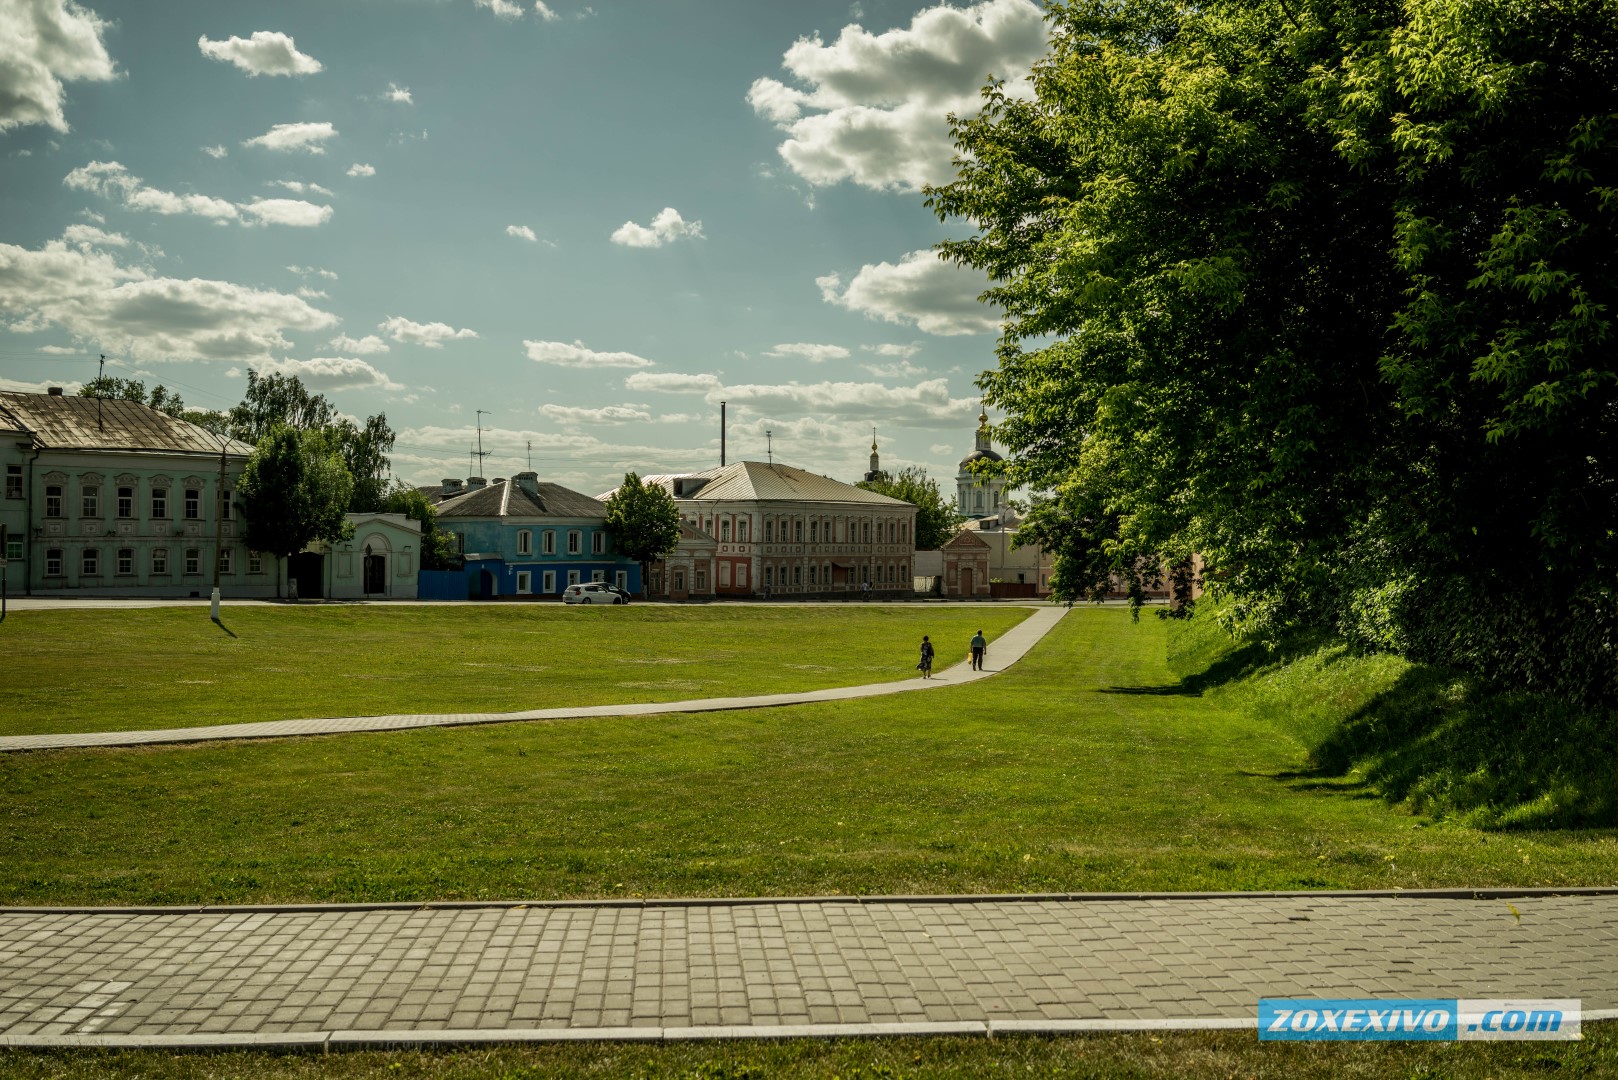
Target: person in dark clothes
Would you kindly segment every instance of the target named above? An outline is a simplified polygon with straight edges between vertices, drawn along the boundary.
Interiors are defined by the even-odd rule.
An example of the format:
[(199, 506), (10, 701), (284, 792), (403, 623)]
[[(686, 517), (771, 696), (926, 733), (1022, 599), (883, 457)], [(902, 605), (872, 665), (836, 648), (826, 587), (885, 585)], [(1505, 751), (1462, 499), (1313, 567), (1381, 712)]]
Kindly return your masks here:
[(987, 642), (982, 630), (980, 628), (971, 640), (970, 644), (971, 660), (971, 666), (973, 670), (983, 670), (983, 664), (986, 653)]
[(924, 635), (920, 647), (920, 660), (917, 667), (922, 673), (922, 678), (930, 680), (935, 650), (928, 636)]

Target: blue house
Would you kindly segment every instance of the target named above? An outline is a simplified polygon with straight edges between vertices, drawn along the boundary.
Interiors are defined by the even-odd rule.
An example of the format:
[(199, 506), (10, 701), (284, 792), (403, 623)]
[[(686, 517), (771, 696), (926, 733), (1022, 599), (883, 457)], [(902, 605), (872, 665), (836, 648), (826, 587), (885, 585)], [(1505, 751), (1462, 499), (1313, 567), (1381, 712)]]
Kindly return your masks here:
[(491, 484), (476, 476), (464, 482), (447, 478), (440, 487), (421, 489), (438, 510), (438, 528), (454, 536), (465, 566), (459, 571), (423, 571), (418, 595), (425, 599), (557, 598), (571, 584), (603, 580), (633, 593), (641, 592), (640, 564), (615, 553), (605, 521), (606, 506), (598, 500), (553, 483), (541, 483), (536, 472), (522, 472), (509, 479), (498, 478)]

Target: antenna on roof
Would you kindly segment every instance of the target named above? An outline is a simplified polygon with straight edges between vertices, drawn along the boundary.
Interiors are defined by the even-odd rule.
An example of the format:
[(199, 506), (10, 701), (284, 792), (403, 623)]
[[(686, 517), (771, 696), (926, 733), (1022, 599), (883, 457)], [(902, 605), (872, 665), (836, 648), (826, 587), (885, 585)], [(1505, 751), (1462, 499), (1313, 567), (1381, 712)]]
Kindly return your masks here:
[(725, 467), (727, 463), (726, 458), (726, 414), (727, 402), (722, 400), (720, 403), (721, 407), (720, 456), (720, 464), (721, 468)]
[(478, 409), (476, 412), (477, 434), (477, 448), (476, 453), (478, 461), (478, 472), (474, 475), (483, 476), (483, 470), (484, 460), (487, 455), (482, 448), (481, 437), (481, 416), (490, 414), (489, 411)]
[(768, 463), (773, 465), (773, 454), (772, 431), (768, 429), (766, 430), (767, 448), (767, 453)]
[(98, 432), (104, 433), (103, 412), (103, 404), (105, 393), (104, 378), (105, 354), (100, 354), (98, 370), (97, 388), (98, 416)]
[(532, 471), (532, 459), (531, 455), (532, 445), (531, 440), (526, 440), (527, 454), (527, 470), (531, 472)]

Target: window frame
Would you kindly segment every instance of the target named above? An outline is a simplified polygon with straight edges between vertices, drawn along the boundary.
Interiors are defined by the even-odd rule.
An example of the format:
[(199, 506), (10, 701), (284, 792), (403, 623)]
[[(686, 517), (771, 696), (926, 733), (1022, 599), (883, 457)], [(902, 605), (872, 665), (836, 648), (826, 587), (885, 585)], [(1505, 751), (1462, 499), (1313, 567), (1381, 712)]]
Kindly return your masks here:
[(556, 592), (556, 572), (553, 570), (544, 570), (541, 575), (541, 590), (543, 594), (552, 594)]
[(517, 531), (517, 555), (532, 555), (532, 530), (523, 529)]
[(119, 548), (117, 552), (115, 564), (117, 576), (125, 577), (134, 576), (134, 548)]
[(200, 548), (186, 548), (185, 551), (182, 576), (201, 576)]
[(547, 555), (554, 555), (556, 552), (556, 534), (555, 530), (544, 530), (541, 535), (541, 553)]
[(606, 535), (603, 531), (598, 530), (591, 532), (591, 554), (606, 554)]
[(582, 530), (569, 530), (567, 534), (567, 554), (572, 555), (582, 554)]
[(185, 488), (183, 498), (183, 519), (189, 521), (198, 521), (203, 519), (201, 504), (202, 490), (198, 488)]
[(121, 520), (128, 520), (134, 517), (134, 505), (136, 494), (136, 488), (125, 485), (115, 488), (117, 493), (115, 503), (116, 517)]
[(60, 548), (46, 549), (44, 561), (44, 576), (48, 578), (62, 578), (66, 576), (64, 570), (64, 551)]
[(154, 487), (150, 494), (150, 517), (154, 520), (168, 520), (168, 503), (169, 487)]
[(63, 492), (63, 485), (56, 484), (45, 486), (44, 507), (44, 517), (51, 519), (59, 519), (64, 517)]
[(532, 594), (532, 571), (520, 570), (516, 572), (516, 593), (520, 595), (528, 595)]
[(234, 549), (228, 546), (221, 546), (217, 554), (218, 568), (221, 575), (234, 575), (234, 558), (233, 553)]
[(168, 560), (168, 550), (165, 546), (151, 549), (150, 555), (151, 575), (169, 577)]
[(23, 478), (23, 466), (7, 464), (5, 480), (5, 499), (21, 499), (25, 498)]
[(81, 518), (100, 518), (100, 485), (95, 484), (81, 486)]
[(100, 563), (99, 548), (93, 547), (88, 547), (81, 550), (81, 562), (80, 577), (100, 577)]

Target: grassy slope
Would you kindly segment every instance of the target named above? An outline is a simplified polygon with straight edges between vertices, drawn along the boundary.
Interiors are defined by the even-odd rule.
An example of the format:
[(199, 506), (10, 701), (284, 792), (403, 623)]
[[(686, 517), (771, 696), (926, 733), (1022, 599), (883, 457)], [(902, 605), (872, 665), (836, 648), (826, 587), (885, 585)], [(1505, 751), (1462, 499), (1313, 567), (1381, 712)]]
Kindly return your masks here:
[(476, 607), (246, 607), (226, 610), (227, 636), (195, 608), (13, 613), (0, 630), (6, 690), (0, 697), (0, 735), (159, 728), (291, 718), (410, 712), (472, 712), (770, 693), (910, 678), (921, 634), (940, 642), (940, 662), (964, 658), (972, 631), (983, 627), (992, 639), (1027, 616), (1029, 608), (858, 605), (843, 607), (574, 607), (543, 605)]
[(764, 1080), (768, 1078), (841, 1078), (845, 1080), (919, 1080), (950, 1077), (1065, 1077), (1088, 1080), (1227, 1080), (1233, 1076), (1261, 1080), (1331, 1080), (1382, 1077), (1458, 1080), (1519, 1080), (1532, 1077), (1594, 1077), (1618, 1074), (1618, 1023), (1588, 1024), (1582, 1043), (1295, 1044), (1259, 1043), (1252, 1033), (1131, 1035), (1055, 1038), (1032, 1037), (829, 1040), (694, 1042), (659, 1045), (596, 1044), (490, 1048), (440, 1052), (400, 1051), (317, 1054), (230, 1053), (206, 1054), (0, 1051), (0, 1067), (17, 1080), (99, 1080), (137, 1076), (151, 1080), (202, 1080), (223, 1077), (245, 1080), (383, 1077), (461, 1080), (468, 1078), (609, 1077), (697, 1080)]
[(1168, 669), (1165, 625), (1114, 609), (1076, 609), (1021, 665), (992, 681), (922, 695), (740, 713), (526, 724), (238, 744), (0, 756), (0, 903), (19, 904), (418, 900), (452, 898), (1363, 887), (1618, 883), (1618, 840), (1612, 832), (1495, 834), (1423, 821), (1391, 808), (1356, 782), (1304, 775), (1301, 745), (1218, 693), (1195, 697)]
[(1415, 812), (1483, 828), (1518, 829), (1611, 826), (1617, 813), (1618, 743), (1610, 710), (1578, 708), (1543, 696), (1499, 692), (1471, 677), (1385, 655), (1357, 655), (1331, 640), (1292, 640), (1274, 648), (1238, 647), (1207, 617), (1171, 628), (1170, 664), (1192, 686), (1206, 689), (1209, 704), (1240, 710), (1294, 740), (1315, 778), (1343, 789), (1374, 793)]

